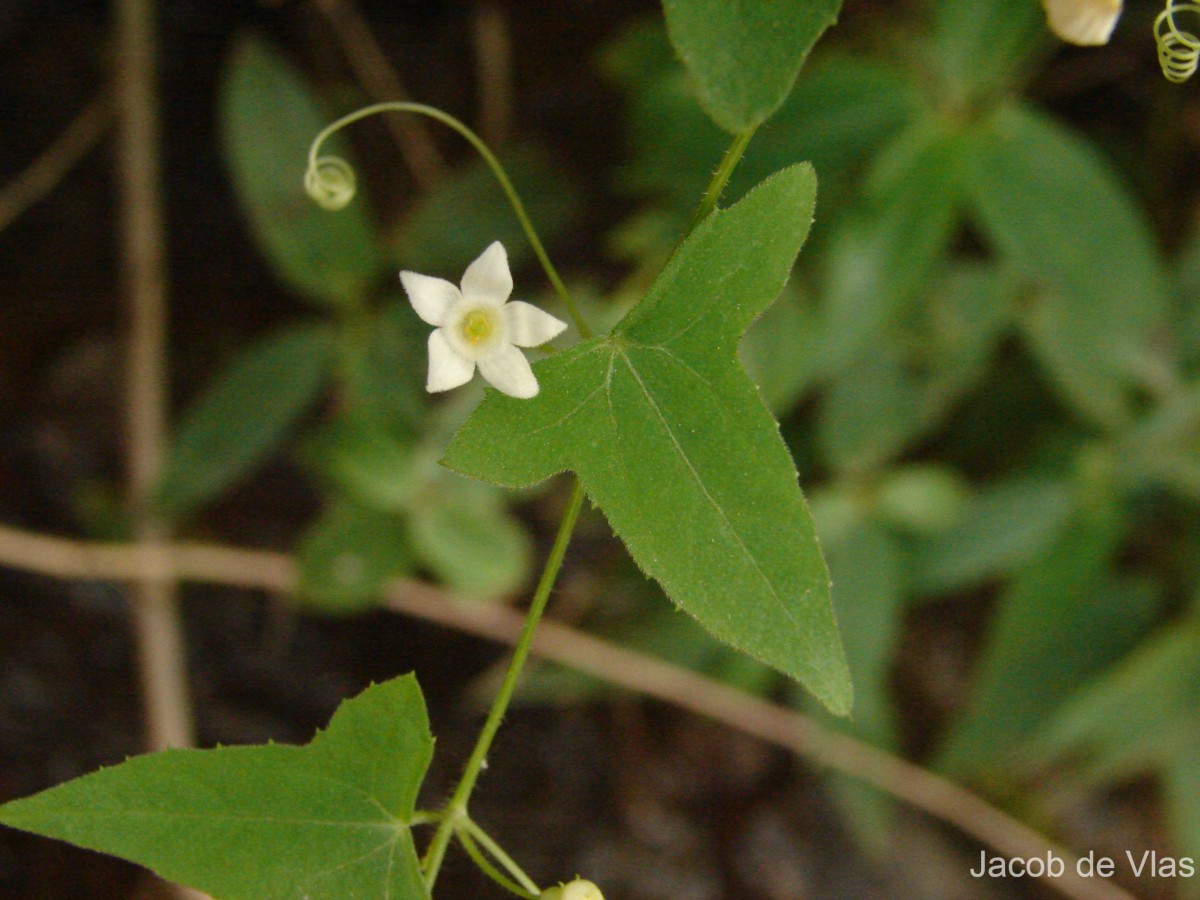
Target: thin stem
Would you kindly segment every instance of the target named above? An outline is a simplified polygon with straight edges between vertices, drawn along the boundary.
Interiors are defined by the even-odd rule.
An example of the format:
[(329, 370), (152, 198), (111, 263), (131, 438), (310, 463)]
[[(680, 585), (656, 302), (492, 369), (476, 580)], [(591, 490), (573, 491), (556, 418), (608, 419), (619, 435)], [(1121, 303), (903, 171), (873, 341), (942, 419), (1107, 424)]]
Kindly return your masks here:
[[(1068, 861), (1065, 876), (1044, 878), (1047, 886), (1077, 900), (1134, 900), (1132, 895), (1110, 882), (1078, 877), (1073, 866), (1077, 857), (950, 780), (845, 734), (827, 729), (812, 718), (682, 668), (586, 634), (551, 619), (541, 623), (532, 650), (541, 656), (620, 688), (689, 710), (875, 787), (1009, 856), (1032, 857), (1052, 852)], [(0, 564), (54, 578), (131, 582), (157, 571), (160, 561), (138, 545), (95, 543), (29, 532), (0, 523)], [(177, 543), (169, 548), (169, 562), (177, 579), (283, 593), (295, 590), (297, 566), (292, 558), (279, 553), (194, 543)], [(525, 624), (520, 613), (504, 605), (467, 602), (431, 585), (397, 578), (383, 588), (390, 610), (470, 635), (515, 645)], [(441, 820), (446, 812), (419, 812), (420, 824)]]
[(503, 848), (476, 822), (468, 816), (463, 823), (463, 827), (459, 832), (460, 837), (465, 834), (476, 841), (495, 859), (526, 889), (536, 897), (540, 892), (536, 885)]
[(455, 792), (446, 807), (445, 815), (436, 832), (424, 860), (425, 878), (428, 889), (432, 890), (452, 834), (466, 815), (468, 801), (484, 765), (488, 753), (505, 714), (528, 656), (533, 639), (561, 565), (582, 505), (583, 491), (580, 483), (576, 478), (569, 502), (539, 582), (506, 674)]
[(736, 166), (757, 129), (757, 124), (737, 135), (723, 157), (701, 200), (700, 204), (688, 225), (688, 233), (713, 211)]
[(175, 578), (169, 560), (169, 526), (154, 510), (153, 493), (161, 472), (166, 449), (167, 277), (159, 160), (159, 129), (155, 67), (156, 48), (155, 3), (150, 0), (122, 0), (116, 7), (117, 42), (116, 103), (119, 119), (117, 166), (121, 194), (123, 277), (129, 320), (129, 352), (126, 390), (130, 508), (135, 538), (147, 556), (159, 563), (134, 586), (131, 610), (139, 655), (148, 744), (152, 750), (193, 744), (193, 733), (182, 628), (177, 602)]
[(112, 99), (106, 91), (90, 101), (68, 127), (33, 163), (0, 190), (0, 232), (29, 208), (51, 192), (72, 168), (97, 144), (112, 121), (113, 113)]
[(429, 117), (451, 128), (468, 141), (489, 166), (509, 201), (543, 269), (566, 308), (582, 338), (590, 338), (592, 333), (550, 259), (518, 195), (502, 165), (483, 140), (461, 121), (437, 108), (418, 103), (395, 101), (366, 106), (337, 120), (318, 133), (309, 150), (309, 171), (318, 168), (320, 145), (338, 130), (373, 115), (386, 112), (408, 112)]
[(469, 827), (471, 823), (468, 819), (465, 826), (456, 830), (456, 835), (468, 854), (479, 868), (490, 878), (502, 887), (514, 894), (528, 900), (535, 900), (540, 894), (535, 885), (530, 882), (531, 888), (526, 888), (509, 878), (493, 865), (481, 849)]
[(478, 89), (480, 98), (479, 129), (488, 140), (498, 146), (508, 139), (512, 118), (512, 53), (507, 14), (494, 0), (484, 0), (476, 9), (472, 22), (472, 35), (475, 52)]

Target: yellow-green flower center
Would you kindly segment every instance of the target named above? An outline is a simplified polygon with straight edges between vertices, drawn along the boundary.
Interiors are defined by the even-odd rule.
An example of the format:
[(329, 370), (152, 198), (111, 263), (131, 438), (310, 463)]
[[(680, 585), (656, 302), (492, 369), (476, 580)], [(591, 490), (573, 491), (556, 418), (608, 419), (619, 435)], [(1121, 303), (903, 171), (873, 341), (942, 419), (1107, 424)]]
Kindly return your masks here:
[(488, 340), (492, 336), (495, 324), (491, 310), (476, 309), (470, 312), (463, 318), (460, 324), (460, 331), (464, 340), (473, 345), (477, 345)]

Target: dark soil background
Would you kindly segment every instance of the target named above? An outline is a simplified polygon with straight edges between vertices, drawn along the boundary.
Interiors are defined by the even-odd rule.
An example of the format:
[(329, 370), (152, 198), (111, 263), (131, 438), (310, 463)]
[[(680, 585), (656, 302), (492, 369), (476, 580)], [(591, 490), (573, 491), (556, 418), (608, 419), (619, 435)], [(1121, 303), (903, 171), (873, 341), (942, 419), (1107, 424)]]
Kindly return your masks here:
[[(1037, 887), (974, 884), (964, 871), (978, 860), (979, 847), (909, 812), (893, 845), (876, 859), (857, 851), (829, 802), (821, 773), (777, 750), (657, 704), (624, 695), (577, 708), (523, 707), (509, 716), (472, 810), (541, 884), (581, 873), (601, 883), (609, 900), (787, 900), (804, 897), (1042, 897)], [(106, 139), (48, 196), (0, 235), (0, 521), (61, 535), (86, 533), (75, 511), (79, 491), (122, 481), (119, 391), (124, 318), (119, 301), (111, 139)], [(501, 648), (390, 614), (334, 621), (292, 612), (281, 599), (250, 592), (190, 585), (184, 588), (191, 671), (201, 743), (305, 742), (342, 700), (374, 681), (415, 669), (427, 696), (439, 745), (426, 803), (449, 791), (481, 721), (470, 687), (504, 655)], [(218, 74), (234, 33), (250, 25), (273, 38), (310, 72), (346, 75), (335, 43), (314, 11), (300, 2), (167, 0), (161, 4), (162, 88), (172, 296), (172, 393), (178, 406), (212, 375), (215, 346), (230, 346), (298, 313), (301, 304), (281, 290), (253, 248), (220, 161), (215, 116)], [(107, 583), (65, 583), (0, 569), (0, 801), (23, 796), (140, 752), (141, 715), (124, 597)], [(578, 240), (555, 249), (568, 267), (590, 257), (594, 240), (623, 213), (611, 204), (607, 167), (622, 152), (617, 98), (587, 65), (597, 46), (633, 17), (658, 8), (651, 0), (507, 0), (516, 80), (516, 130), (547, 142), (589, 198)], [(97, 0), (0, 0), (0, 179), (7, 180), (37, 157), (105, 83), (112, 51), (110, 6)], [(472, 2), (363, 2), (362, 9), (415, 97), (470, 118), (476, 103), (470, 33)], [(0, 897), (16, 900), (104, 900), (157, 896), (157, 890), (134, 865), (4, 829), (0, 834)], [(316, 509), (317, 496), (285, 459), (277, 462), (203, 518), (199, 535), (245, 546), (287, 549)], [(1082, 846), (1153, 846), (1158, 826), (1139, 789), (1081, 814)], [(912, 626), (906, 658), (942, 661), (956, 681), (976, 627), (930, 607)], [(437, 894), (448, 899), (500, 896), (461, 856), (453, 856)], [(575, 545), (570, 558), (601, 566), (618, 552), (597, 526)], [(929, 707), (928, 669), (901, 670), (911, 707)], [(849, 17), (887, 4), (849, 3)], [(551, 526), (536, 521), (543, 547)], [(414, 190), (399, 177), (398, 195)], [(461, 148), (438, 137), (448, 154)]]

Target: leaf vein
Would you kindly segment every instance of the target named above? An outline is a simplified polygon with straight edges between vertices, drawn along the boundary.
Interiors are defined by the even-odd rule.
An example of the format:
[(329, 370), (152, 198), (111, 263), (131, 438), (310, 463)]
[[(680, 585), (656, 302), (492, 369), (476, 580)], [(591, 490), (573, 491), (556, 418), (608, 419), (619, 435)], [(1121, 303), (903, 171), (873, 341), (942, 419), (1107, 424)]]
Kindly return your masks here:
[[(705, 498), (712, 506), (733, 537), (740, 550), (749, 561), (755, 573), (767, 587), (769, 594), (782, 610), (785, 616), (797, 630), (798, 634), (804, 632), (794, 612), (783, 599), (769, 577), (762, 569), (754, 555), (746, 545), (721, 505), (711, 493), (672, 429), (669, 422), (658, 405), (628, 356), (622, 352), (621, 357), (668, 436), (675, 449)], [(674, 359), (674, 355), (665, 348), (660, 348)], [(708, 383), (701, 378), (702, 383), (709, 387)]]

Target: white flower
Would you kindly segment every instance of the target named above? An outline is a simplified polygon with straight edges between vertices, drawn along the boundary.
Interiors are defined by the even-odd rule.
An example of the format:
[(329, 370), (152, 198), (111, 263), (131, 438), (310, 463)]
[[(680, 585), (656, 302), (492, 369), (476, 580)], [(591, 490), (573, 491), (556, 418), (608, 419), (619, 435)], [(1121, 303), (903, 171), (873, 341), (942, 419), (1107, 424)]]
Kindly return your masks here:
[(1064, 41), (1080, 45), (1101, 45), (1107, 43), (1122, 11), (1122, 0), (1043, 0), (1050, 29)]
[(445, 391), (469, 382), (477, 365), (482, 376), (501, 392), (519, 398), (530, 398), (538, 394), (538, 383), (525, 356), (516, 348), (540, 346), (564, 331), (567, 324), (524, 301), (506, 302), (514, 287), (504, 246), (495, 241), (465, 270), (460, 289), (446, 280), (406, 271), (399, 276), (410, 301), (420, 318), (435, 328), (428, 340), (429, 364), (426, 389), (431, 392)]

